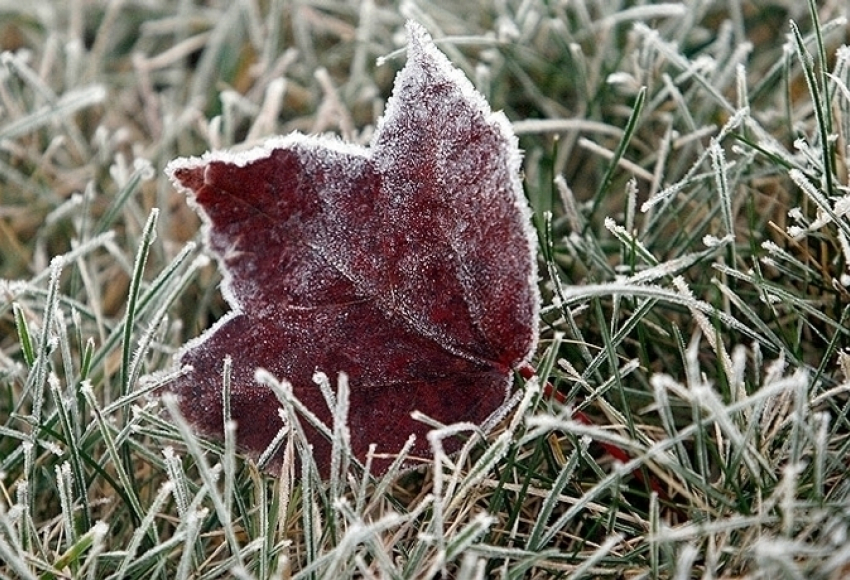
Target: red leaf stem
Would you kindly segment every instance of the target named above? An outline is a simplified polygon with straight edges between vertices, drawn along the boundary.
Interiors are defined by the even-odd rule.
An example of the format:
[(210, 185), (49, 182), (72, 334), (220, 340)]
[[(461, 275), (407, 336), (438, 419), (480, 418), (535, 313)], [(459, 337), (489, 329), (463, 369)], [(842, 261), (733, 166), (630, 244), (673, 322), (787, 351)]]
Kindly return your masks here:
[[(627, 452), (618, 446), (608, 442), (600, 441), (597, 443), (611, 456), (622, 463), (626, 463), (632, 459)], [(633, 476), (641, 482), (649, 485), (653, 491), (657, 492), (660, 497), (667, 497), (666, 494), (657, 478), (650, 476), (648, 482), (641, 469), (634, 469), (632, 472)], [(562, 404), (567, 404), (566, 398), (562, 393), (555, 389), (551, 382), (547, 381), (543, 388), (544, 397), (551, 398)], [(579, 410), (572, 410), (572, 417), (577, 421), (585, 425), (592, 426), (596, 424), (587, 414)], [(536, 370), (528, 362), (518, 368), (520, 374), (524, 379), (528, 380), (536, 375)]]

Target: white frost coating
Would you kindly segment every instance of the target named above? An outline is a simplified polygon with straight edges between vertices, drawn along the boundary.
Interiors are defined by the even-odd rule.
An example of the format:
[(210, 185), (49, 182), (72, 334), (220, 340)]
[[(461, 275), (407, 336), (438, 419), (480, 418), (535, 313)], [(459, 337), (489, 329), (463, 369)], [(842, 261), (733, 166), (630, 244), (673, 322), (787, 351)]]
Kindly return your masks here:
[(285, 136), (276, 136), (265, 141), (262, 145), (243, 150), (236, 149), (207, 151), (200, 156), (181, 157), (173, 160), (166, 165), (165, 172), (183, 192), (193, 194), (192, 190), (181, 186), (179, 181), (174, 177), (175, 172), (181, 169), (192, 169), (205, 166), (212, 162), (221, 162), (243, 167), (253, 162), (268, 158), (273, 151), (279, 149), (290, 149), (295, 146), (299, 146), (309, 151), (319, 151), (326, 149), (345, 154), (363, 157), (368, 157), (368, 150), (361, 146), (343, 141), (333, 134), (313, 135), (306, 135), (296, 131)]
[[(845, 263), (847, 266), (849, 273), (850, 271), (850, 242), (841, 230), (838, 230), (837, 233), (840, 247), (844, 256)], [(845, 276), (848, 274), (843, 274), (842, 278)], [(842, 282), (842, 284), (846, 285), (846, 282)]]
[(716, 248), (720, 246), (728, 244), (734, 241), (734, 237), (730, 233), (720, 238), (709, 234), (703, 237), (703, 243), (706, 247), (711, 248)]
[(155, 177), (155, 171), (152, 164), (148, 159), (136, 158), (133, 162), (134, 171), (139, 173), (142, 180), (145, 181), (149, 181)]

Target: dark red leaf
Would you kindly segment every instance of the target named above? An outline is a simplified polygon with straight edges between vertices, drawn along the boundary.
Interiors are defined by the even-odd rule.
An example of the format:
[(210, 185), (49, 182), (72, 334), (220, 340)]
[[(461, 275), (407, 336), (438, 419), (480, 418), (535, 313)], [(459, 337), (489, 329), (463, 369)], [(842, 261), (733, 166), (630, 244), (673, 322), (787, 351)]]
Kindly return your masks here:
[[(467, 420), (479, 424), (503, 412), (514, 369), (529, 358), (536, 344), (538, 297), (536, 283), (535, 240), (519, 179), (520, 153), (506, 117), (491, 112), (485, 100), (435, 46), (423, 28), (410, 22), (408, 62), (396, 79), (394, 91), (368, 150), (330, 137), (294, 134), (246, 152), (216, 152), (172, 162), (167, 170), (176, 184), (189, 193), (205, 223), (206, 240), (224, 272), (223, 294), (234, 310), (180, 353), (179, 363), (192, 369), (170, 387), (181, 396), (181, 410), (204, 435), (222, 437), (222, 362), (227, 354), (233, 359), (231, 407), (240, 447), (256, 458), (282, 428), (274, 393), (254, 380), (259, 367), (292, 384), (295, 396), (326, 423), (332, 422), (329, 408), (312, 378), (317, 369), (334, 379), (341, 371), (348, 374), (351, 391), (349, 423), (353, 450), (362, 461), (371, 442), (385, 457), (373, 464), (377, 472), (384, 471), (411, 433), (417, 434), (415, 456), (428, 456), (427, 426), (410, 418), (416, 409), (445, 424)], [(326, 474), (331, 446), (315, 430), (307, 429), (318, 466)], [(280, 469), (278, 456), (269, 469)]]

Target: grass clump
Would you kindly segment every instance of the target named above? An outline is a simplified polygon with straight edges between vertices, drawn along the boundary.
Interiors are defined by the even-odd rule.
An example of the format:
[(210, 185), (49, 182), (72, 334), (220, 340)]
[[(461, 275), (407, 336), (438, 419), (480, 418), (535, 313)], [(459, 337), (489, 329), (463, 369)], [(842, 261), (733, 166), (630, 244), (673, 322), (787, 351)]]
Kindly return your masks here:
[[(509, 2), (497, 3), (245, 2), (231, 3), (38, 3), (4, 10), (0, 25), (0, 412), (0, 577), (414, 577), (841, 578), (848, 569), (848, 386), (850, 382), (850, 194), (847, 176), (850, 123), (850, 59), (841, 7), (733, 2), (723, 5)], [(333, 131), (365, 143), (400, 62), (374, 63), (399, 48), (405, 18), (421, 21), (496, 108), (506, 110), (526, 152), (524, 180), (540, 235), (544, 297), (536, 377), (522, 383), (517, 412), (485, 442), (474, 440), (455, 458), (439, 453), (428, 470), (375, 480), (342, 473), (322, 483), (303, 456), (303, 472), (273, 481), (237, 457), (230, 440), (222, 447), (194, 437), (169, 399), (152, 396), (161, 384), (140, 378), (169, 367), (171, 353), (222, 314), (217, 273), (194, 243), (197, 221), (161, 172), (168, 160), (292, 131)]]

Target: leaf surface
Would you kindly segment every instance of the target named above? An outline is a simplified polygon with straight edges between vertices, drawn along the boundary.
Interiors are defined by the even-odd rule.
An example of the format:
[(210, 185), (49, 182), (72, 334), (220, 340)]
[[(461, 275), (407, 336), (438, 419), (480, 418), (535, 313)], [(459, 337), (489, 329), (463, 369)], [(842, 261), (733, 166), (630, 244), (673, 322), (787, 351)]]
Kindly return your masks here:
[[(445, 424), (466, 421), (482, 424), (503, 412), (514, 369), (529, 359), (536, 343), (539, 298), (536, 283), (536, 243), (519, 178), (521, 156), (506, 117), (491, 112), (485, 100), (435, 46), (423, 27), (409, 22), (408, 62), (396, 79), (393, 93), (368, 149), (325, 136), (288, 135), (245, 152), (218, 152), (173, 161), (166, 169), (177, 186), (186, 191), (204, 221), (205, 240), (224, 273), (223, 294), (233, 311), (179, 352), (178, 363), (191, 369), (168, 387), (181, 397), (181, 410), (201, 433), (222, 439), (222, 369), (225, 356), (232, 356), (231, 409), (240, 448), (257, 458), (282, 427), (276, 394), (254, 380), (257, 367), (291, 383), (295, 396), (327, 425), (332, 415), (312, 375), (320, 370), (332, 378), (346, 372), (351, 390), (349, 424), (353, 453), (363, 461), (372, 442), (381, 456), (373, 465), (376, 472), (384, 471), (412, 432), (418, 436), (412, 456), (428, 457), (427, 426), (410, 418), (415, 409)], [(319, 468), (327, 474), (331, 446), (315, 429), (305, 427)], [(269, 465), (272, 473), (280, 468), (280, 455)], [(447, 442), (449, 450), (458, 448), (459, 442)]]

